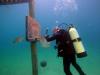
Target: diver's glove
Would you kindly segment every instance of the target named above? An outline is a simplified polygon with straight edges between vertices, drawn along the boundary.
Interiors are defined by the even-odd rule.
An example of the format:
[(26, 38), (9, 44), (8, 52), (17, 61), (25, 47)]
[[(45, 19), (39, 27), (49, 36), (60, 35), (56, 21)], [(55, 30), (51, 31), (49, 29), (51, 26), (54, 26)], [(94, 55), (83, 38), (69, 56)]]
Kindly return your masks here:
[(58, 50), (58, 55), (56, 56), (60, 57), (63, 57), (64, 56), (64, 52), (65, 51), (61, 50), (59, 52)]
[(47, 39), (49, 38), (49, 35), (46, 35), (44, 36), (46, 40)]

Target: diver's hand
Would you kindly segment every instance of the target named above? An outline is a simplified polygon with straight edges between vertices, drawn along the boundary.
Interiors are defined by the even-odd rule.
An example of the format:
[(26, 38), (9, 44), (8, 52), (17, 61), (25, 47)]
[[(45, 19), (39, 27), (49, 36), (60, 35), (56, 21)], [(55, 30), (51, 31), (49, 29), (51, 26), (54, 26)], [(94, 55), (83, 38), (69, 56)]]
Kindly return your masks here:
[(45, 35), (44, 37), (45, 39), (49, 38), (49, 35)]

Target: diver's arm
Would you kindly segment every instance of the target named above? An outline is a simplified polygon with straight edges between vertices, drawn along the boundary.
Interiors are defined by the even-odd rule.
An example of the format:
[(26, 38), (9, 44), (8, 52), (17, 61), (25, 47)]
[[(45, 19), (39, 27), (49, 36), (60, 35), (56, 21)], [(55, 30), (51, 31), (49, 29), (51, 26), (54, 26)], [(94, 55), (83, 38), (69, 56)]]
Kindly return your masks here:
[(48, 42), (52, 41), (56, 39), (56, 36), (54, 35), (50, 37), (48, 36), (45, 37)]

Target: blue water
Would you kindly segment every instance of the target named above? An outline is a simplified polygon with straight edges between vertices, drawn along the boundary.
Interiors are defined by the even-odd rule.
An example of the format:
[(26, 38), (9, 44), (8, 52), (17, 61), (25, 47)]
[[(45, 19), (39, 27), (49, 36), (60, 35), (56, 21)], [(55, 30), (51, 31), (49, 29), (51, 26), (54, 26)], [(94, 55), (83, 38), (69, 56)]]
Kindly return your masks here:
[[(45, 32), (44, 27), (48, 27), (49, 29), (49, 33), (52, 34), (52, 28), (58, 24), (62, 23), (73, 24), (77, 27), (79, 33), (82, 38), (84, 46), (88, 53), (88, 55), (86, 58), (78, 59), (77, 60), (78, 63), (87, 75), (99, 75), (100, 73), (100, 49), (100, 43), (99, 45), (100, 39), (100, 29), (99, 31), (100, 25), (100, 1), (98, 0), (75, 0), (77, 4), (78, 9), (76, 10), (70, 10), (68, 7), (67, 10), (63, 10), (63, 9), (67, 8), (65, 7), (61, 10), (54, 12), (53, 8), (54, 8), (56, 0), (36, 0), (35, 9), (35, 17), (40, 24), (41, 26), (41, 34), (44, 34)], [(21, 42), (16, 44), (13, 43), (13, 41), (16, 37), (20, 36), (24, 38), (25, 38), (25, 16), (29, 15), (28, 14), (28, 3), (23, 3), (25, 4), (7, 5), (0, 5), (0, 75), (32, 75), (32, 71), (31, 54), (30, 43), (26, 41)], [(51, 46), (48, 48), (43, 48), (40, 43), (37, 43), (37, 47), (38, 63), (38, 70), (39, 75), (65, 75), (63, 71), (63, 69), (62, 58), (58, 58), (57, 55), (57, 51), (53, 49), (54, 43), (55, 42), (51, 42)], [(44, 60), (47, 61), (47, 66), (43, 68), (40, 66), (40, 62)], [(71, 70), (74, 75), (78, 75), (77, 71), (71, 65)], [(59, 22), (57, 23), (56, 24), (56, 19)]]

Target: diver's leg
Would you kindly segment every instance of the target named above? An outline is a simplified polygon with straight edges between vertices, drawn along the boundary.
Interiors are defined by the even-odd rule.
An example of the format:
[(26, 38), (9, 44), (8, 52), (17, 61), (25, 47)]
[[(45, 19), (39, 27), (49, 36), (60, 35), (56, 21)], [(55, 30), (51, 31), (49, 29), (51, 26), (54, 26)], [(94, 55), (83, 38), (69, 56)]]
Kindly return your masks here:
[(70, 60), (65, 58), (63, 58), (63, 65), (64, 71), (66, 75), (72, 75), (72, 73), (70, 71)]
[(76, 63), (76, 58), (74, 54), (72, 57), (72, 64), (76, 69), (79, 73), (81, 75), (85, 75), (80, 66)]

